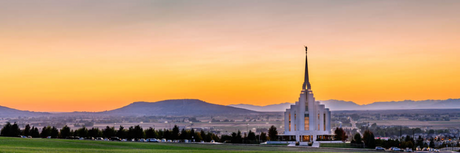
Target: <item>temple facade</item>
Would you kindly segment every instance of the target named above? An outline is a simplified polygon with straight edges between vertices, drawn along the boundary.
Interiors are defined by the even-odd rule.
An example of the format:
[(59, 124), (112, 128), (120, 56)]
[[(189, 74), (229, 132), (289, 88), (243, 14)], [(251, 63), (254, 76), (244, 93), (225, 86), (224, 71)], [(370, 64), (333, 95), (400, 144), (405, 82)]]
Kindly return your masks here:
[[(318, 140), (329, 140), (332, 138), (331, 131), (331, 113), (328, 108), (316, 101), (313, 94), (309, 80), (308, 69), (308, 59), (306, 55), (305, 74), (304, 81), (300, 95), (298, 101), (284, 112), (284, 134), (280, 135), (280, 138), (285, 141), (294, 141), (299, 142), (300, 145), (306, 145), (310, 143), (314, 142)], [(306, 52), (307, 54), (307, 47), (305, 47)]]

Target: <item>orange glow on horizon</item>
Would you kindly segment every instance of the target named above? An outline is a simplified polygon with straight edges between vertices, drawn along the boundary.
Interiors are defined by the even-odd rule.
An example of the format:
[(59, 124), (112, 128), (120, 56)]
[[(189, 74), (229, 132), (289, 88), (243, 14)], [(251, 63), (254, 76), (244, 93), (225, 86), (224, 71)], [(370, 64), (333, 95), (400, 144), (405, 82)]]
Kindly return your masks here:
[(13, 2), (0, 2), (0, 6), (16, 9), (0, 9), (0, 20), (5, 22), (0, 27), (0, 105), (21, 110), (62, 112), (77, 111), (101, 111), (115, 109), (137, 101), (153, 102), (168, 99), (199, 99), (212, 103), (225, 105), (238, 104), (268, 105), (296, 101), (302, 85), (304, 70), (304, 44), (309, 47), (309, 66), (312, 89), (317, 100), (339, 99), (364, 104), (380, 101), (418, 100), (460, 98), (460, 59), (460, 37), (458, 11), (459, 1), (419, 2), (414, 6), (410, 2), (366, 1), (350, 4), (323, 2), (292, 4), (276, 1), (268, 1), (264, 4), (253, 2), (238, 3), (203, 1), (204, 5), (198, 5), (191, 2), (142, 1), (137, 4), (117, 0), (110, 4), (96, 4), (90, 8), (91, 1), (81, 2), (89, 5), (59, 3), (28, 5)]

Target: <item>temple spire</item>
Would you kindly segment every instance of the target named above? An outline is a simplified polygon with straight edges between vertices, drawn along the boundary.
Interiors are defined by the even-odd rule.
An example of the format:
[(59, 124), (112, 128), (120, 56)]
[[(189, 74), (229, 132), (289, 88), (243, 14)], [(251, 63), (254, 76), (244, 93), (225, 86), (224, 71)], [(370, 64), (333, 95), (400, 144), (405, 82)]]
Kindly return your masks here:
[(311, 91), (311, 86), (309, 81), (308, 68), (308, 62), (307, 51), (308, 49), (306, 45), (305, 47), (306, 59), (305, 68), (305, 72), (304, 81), (302, 89), (310, 89)]

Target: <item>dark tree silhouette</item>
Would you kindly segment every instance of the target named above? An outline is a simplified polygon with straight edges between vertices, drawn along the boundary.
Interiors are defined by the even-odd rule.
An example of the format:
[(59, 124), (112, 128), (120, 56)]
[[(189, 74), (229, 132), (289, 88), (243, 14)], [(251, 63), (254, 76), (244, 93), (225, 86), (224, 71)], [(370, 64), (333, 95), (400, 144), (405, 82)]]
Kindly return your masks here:
[(120, 125), (120, 126), (117, 132), (116, 136), (120, 138), (127, 138), (127, 133), (123, 126)]
[(200, 142), (204, 140), (203, 139), (200, 132), (195, 132), (195, 140), (196, 142)]
[(29, 136), (32, 134), (30, 132), (31, 128), (29, 124), (27, 124), (24, 129), (22, 133), (24, 136)]
[(186, 130), (184, 129), (182, 129), (180, 134), (179, 139), (185, 140), (183, 139), (188, 139), (188, 135)]
[(42, 128), (42, 133), (41, 131), (40, 136), (43, 138), (47, 138), (45, 137), (51, 136), (51, 132), (52, 128), (50, 126), (46, 126)]
[(53, 138), (58, 138), (59, 136), (59, 130), (57, 128), (53, 126), (50, 130), (50, 136)]
[(70, 128), (66, 125), (60, 130), (60, 137), (63, 138), (67, 138), (71, 136), (71, 132)]
[(40, 137), (40, 135), (39, 131), (37, 127), (32, 127), (31, 132), (31, 136), (34, 137)]
[(128, 139), (133, 139), (133, 138), (137, 140), (143, 138), (144, 138), (144, 132), (142, 128), (141, 129), (140, 125), (135, 125), (137, 126), (132, 127), (134, 126), (129, 127), (128, 132)]
[(11, 127), (10, 131), (11, 133), (10, 137), (11, 136), (19, 136), (21, 133), (21, 131), (19, 127), (15, 122)]
[(145, 130), (145, 138), (156, 138), (157, 136), (155, 129), (154, 130), (151, 126), (150, 128)]
[(250, 130), (248, 133), (247, 138), (247, 139), (249, 142), (247, 143), (256, 143), (256, 137), (255, 133)]
[(164, 137), (164, 133), (163, 130), (159, 129), (157, 133), (157, 138), (160, 139), (164, 138), (167, 139)]
[(103, 131), (103, 136), (107, 138), (111, 138), (116, 136), (117, 133), (114, 127), (112, 127), (106, 126), (106, 127)]
[(172, 139), (176, 140), (177, 138), (178, 140), (179, 134), (179, 127), (176, 125), (175, 125), (172, 131)]
[(170, 130), (166, 129), (164, 131), (164, 138), (170, 140), (171, 138), (171, 134)]
[(202, 129), (200, 132), (200, 135), (203, 141), (207, 141), (206, 138), (206, 134)]
[(6, 122), (8, 123), (2, 128), (0, 133), (1, 133), (2, 136), (15, 137), (19, 136), (20, 134), (21, 136), (21, 130), (20, 130), (18, 125), (15, 122), (12, 126), (10, 122)]
[(269, 134), (268, 132), (270, 140), (272, 141), (276, 141), (278, 138), (278, 133), (276, 128), (273, 124), (269, 129)]
[(370, 130), (366, 130), (363, 135), (363, 139), (366, 147), (369, 148), (375, 148), (375, 140), (374, 135)]
[(11, 127), (12, 126), (10, 122), (6, 122), (8, 123), (6, 124), (5, 125), (1, 130), (1, 135), (4, 136), (10, 136), (11, 131), (10, 133)]
[(84, 126), (78, 129), (74, 132), (74, 135), (84, 138), (87, 137), (88, 131), (88, 129)]
[(93, 138), (97, 137), (101, 137), (103, 136), (103, 132), (98, 128), (94, 127), (89, 130), (88, 131), (88, 137), (93, 137)]
[(360, 134), (358, 133), (356, 133), (353, 138), (353, 139), (352, 143), (361, 144), (362, 144), (362, 139)]
[(266, 142), (267, 141), (267, 137), (266, 133), (262, 132), (261, 132), (260, 136), (260, 140), (263, 142)]
[(345, 141), (348, 137), (345, 132), (342, 128), (338, 128), (338, 126), (334, 132), (335, 134), (334, 139), (337, 140)]

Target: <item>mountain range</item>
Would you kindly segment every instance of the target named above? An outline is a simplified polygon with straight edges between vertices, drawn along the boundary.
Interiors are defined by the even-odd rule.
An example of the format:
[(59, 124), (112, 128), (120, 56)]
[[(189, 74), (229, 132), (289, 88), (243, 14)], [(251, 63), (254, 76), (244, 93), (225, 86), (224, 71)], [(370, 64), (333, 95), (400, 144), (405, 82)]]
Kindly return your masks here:
[[(336, 100), (328, 100), (320, 101), (320, 103), (325, 105), (327, 109), (328, 108), (333, 111), (346, 110), (385, 110), (418, 109), (456, 109), (460, 108), (460, 99), (449, 99), (445, 100), (426, 100), (416, 101), (410, 100), (398, 101), (380, 102), (376, 102), (369, 104), (363, 105), (359, 105), (355, 103), (350, 101)], [(287, 103), (273, 104), (275, 105), (257, 106), (253, 105), (243, 104), (227, 105), (229, 106), (262, 112), (281, 112), (293, 105), (295, 103), (291, 103), (285, 102)]]
[[(245, 104), (231, 105), (224, 106), (224, 105), (213, 104), (197, 99), (174, 99), (155, 102), (135, 102), (123, 107), (109, 111), (99, 112), (82, 112), (60, 113), (35, 112), (19, 110), (0, 106), (0, 117), (36, 116), (57, 115), (96, 115), (131, 116), (176, 116), (225, 115), (245, 115), (256, 114), (264, 112), (281, 112), (294, 103), (285, 103), (263, 106), (258, 106)], [(365, 105), (359, 105), (351, 101), (331, 100), (319, 101), (332, 111), (351, 110), (385, 110), (418, 109), (456, 109), (460, 108), (460, 99), (448, 99), (446, 100), (428, 100), (416, 101), (408, 100), (402, 101), (376, 102)]]

